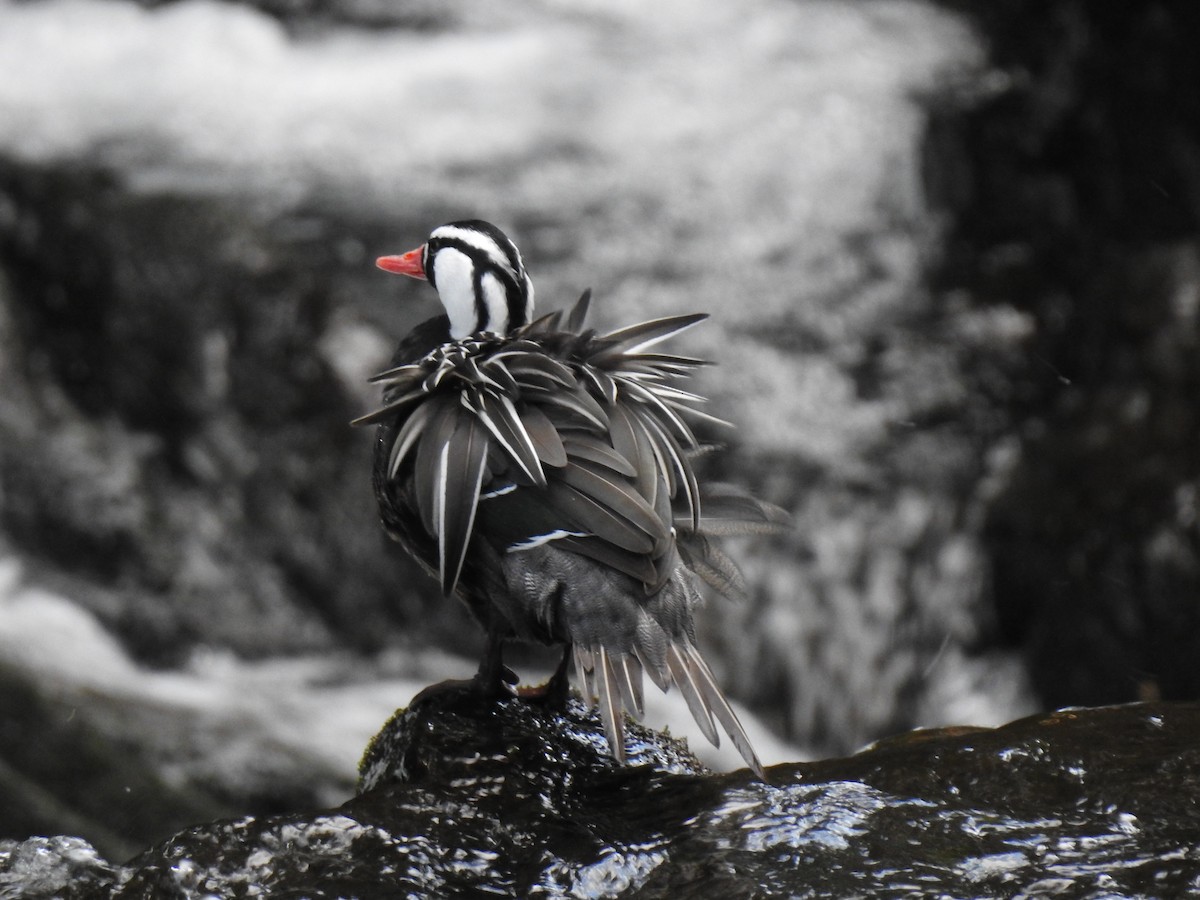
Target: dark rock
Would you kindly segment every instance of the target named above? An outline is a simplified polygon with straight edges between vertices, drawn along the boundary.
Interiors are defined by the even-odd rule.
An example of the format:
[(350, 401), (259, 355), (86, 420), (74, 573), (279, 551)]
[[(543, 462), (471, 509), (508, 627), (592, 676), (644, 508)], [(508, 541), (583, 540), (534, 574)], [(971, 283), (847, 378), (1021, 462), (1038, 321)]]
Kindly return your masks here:
[(223, 821), (188, 829), (115, 870), (65, 838), (6, 845), (0, 855), (0, 887), (44, 886), (73, 864), (96, 897), (284, 896), (363, 898), (406, 896), (870, 897), (1065, 895), (1080, 897), (1179, 896), (1200, 886), (1199, 815), (1194, 799), (1200, 783), (1200, 704), (1150, 704), (1071, 710), (1021, 720), (997, 729), (951, 728), (900, 735), (847, 758), (772, 767), (766, 784), (746, 772), (711, 775), (668, 737), (632, 726), (629, 766), (617, 766), (608, 756), (599, 717), (574, 701), (561, 717), (530, 700), (485, 703), (459, 689), (429, 692), (387, 725), (364, 755), (359, 795), (336, 810)]
[(979, 391), (992, 393), (1006, 411), (1012, 456), (1004, 486), (989, 503), (983, 535), (991, 560), (991, 589), (1002, 639), (1026, 652), (1036, 689), (1047, 707), (1153, 698), (1190, 700), (1200, 695), (1200, 531), (1196, 528), (1200, 490), (1200, 418), (1195, 401), (1200, 384), (1197, 298), (1200, 282), (1200, 106), (1183, 86), (1200, 82), (1200, 8), (1193, 3), (1105, 4), (1006, 1), (984, 4), (949, 2), (977, 20), (996, 68), (991, 91), (961, 113), (935, 112), (928, 163), (931, 200), (951, 215), (943, 267), (934, 280), (957, 295), (1023, 311), (1035, 323), (1018, 365)]
[(116, 872), (113, 866), (101, 859), (94, 848), (80, 837), (34, 837), (19, 843), (11, 840), (0, 841), (0, 897), (27, 900), (84, 900), (108, 895), (116, 881)]

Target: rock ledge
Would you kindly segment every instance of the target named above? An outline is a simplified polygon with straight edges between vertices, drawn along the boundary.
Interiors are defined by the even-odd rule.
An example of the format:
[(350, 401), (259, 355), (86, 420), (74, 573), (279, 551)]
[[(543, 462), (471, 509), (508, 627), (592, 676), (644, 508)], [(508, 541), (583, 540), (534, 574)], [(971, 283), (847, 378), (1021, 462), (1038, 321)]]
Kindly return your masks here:
[(562, 716), (529, 699), (489, 703), (452, 687), (426, 692), (386, 725), (364, 754), (358, 795), (336, 810), (220, 821), (185, 830), (120, 867), (105, 863), (84, 841), (40, 837), (0, 846), (0, 896), (87, 898), (448, 896), (481, 893), (500, 896), (673, 897), (1008, 896), (1066, 892), (1073, 897), (1178, 896), (1200, 889), (1200, 806), (1200, 704), (1147, 704), (1061, 711), (1016, 721), (998, 729), (956, 728), (914, 732), (883, 741), (852, 757), (772, 767), (767, 785), (746, 772), (709, 774), (677, 741), (631, 725), (627, 767), (609, 759), (599, 717), (575, 701)]

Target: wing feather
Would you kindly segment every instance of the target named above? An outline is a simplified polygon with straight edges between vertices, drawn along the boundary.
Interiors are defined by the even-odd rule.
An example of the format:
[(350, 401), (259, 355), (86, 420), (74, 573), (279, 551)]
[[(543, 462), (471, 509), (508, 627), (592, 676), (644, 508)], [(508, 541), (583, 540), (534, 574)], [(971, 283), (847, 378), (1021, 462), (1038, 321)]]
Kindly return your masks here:
[(437, 404), (427, 403), (415, 409), (405, 422), (393, 440), (389, 453), (388, 474), (388, 480), (394, 480), (401, 464), (416, 442), (422, 435), (430, 417), (437, 407)]
[(569, 457), (584, 460), (604, 467), (626, 477), (635, 478), (638, 472), (627, 458), (617, 452), (600, 436), (591, 434), (572, 434), (563, 438), (562, 443)]
[(524, 424), (522, 417), (509, 397), (484, 390), (479, 392), (477, 411), (479, 418), (507, 452), (509, 457), (532, 483), (542, 486), (546, 485), (546, 477), (543, 471), (537, 449)]
[[(668, 475), (677, 474), (678, 480), (671, 478), (677, 484), (681, 482), (684, 488), (682, 495), (692, 530), (698, 530), (701, 513), (701, 501), (698, 483), (693, 468), (673, 436), (655, 420), (653, 416), (643, 414), (648, 431), (656, 441), (664, 458), (664, 464), (668, 466)], [(677, 488), (672, 486), (673, 496), (676, 496)]]
[(485, 362), (482, 367), (489, 382), (494, 385), (498, 393), (514, 398), (520, 395), (520, 386), (504, 364), (503, 360), (493, 356)]
[(655, 539), (643, 530), (592, 497), (568, 484), (560, 482), (551, 482), (547, 489), (547, 499), (564, 515), (563, 527), (573, 531), (585, 532), (634, 553), (650, 553), (654, 549)]
[(427, 403), (432, 408), (427, 423), (418, 439), (413, 474), (413, 486), (421, 519), (427, 533), (431, 536), (437, 536), (436, 514), (437, 492), (442, 478), (439, 468), (443, 448), (448, 444), (454, 432), (461, 409), (456, 394), (443, 394), (431, 398)]
[(586, 537), (568, 536), (560, 539), (559, 546), (601, 563), (628, 575), (644, 585), (656, 586), (661, 584), (662, 576), (647, 553), (637, 553), (626, 550), (597, 537)]
[(636, 470), (636, 488), (649, 505), (661, 513), (664, 507), (669, 509), (669, 501), (660, 502), (660, 494), (669, 495), (669, 488), (663, 481), (664, 475), (651, 441), (640, 421), (631, 410), (619, 405), (611, 409), (609, 434), (615, 451), (629, 461)]
[(698, 421), (722, 428), (736, 428), (734, 424), (726, 420), (703, 411), (692, 406), (678, 405), (674, 403), (667, 401), (668, 405)]
[(558, 331), (560, 328), (563, 311), (560, 309), (545, 314), (532, 321), (521, 329), (521, 334), (527, 334), (537, 332), (551, 332)]
[(691, 429), (673, 408), (658, 397), (655, 390), (635, 382), (626, 382), (631, 394), (645, 405), (654, 409), (675, 431), (683, 443), (690, 448), (699, 446)]
[(569, 312), (566, 325), (567, 332), (582, 333), (589, 310), (592, 292), (589, 287), (581, 295)]
[(595, 393), (602, 397), (609, 406), (615, 405), (618, 398), (618, 384), (611, 376), (594, 366), (585, 364), (580, 366), (579, 370), (584, 379), (593, 386)]
[(590, 466), (581, 460), (563, 469), (559, 476), (564, 484), (574, 488), (650, 538), (652, 543), (661, 540), (669, 533), (670, 523), (662, 521), (635, 487), (604, 469)]
[(481, 483), (489, 448), (488, 433), (476, 418), (461, 417), (450, 441), (442, 446), (437, 473), (439, 482), (435, 488), (435, 508), (437, 512), (437, 534), (439, 542), (439, 571), (444, 595), (450, 595), (457, 585), (468, 550), (478, 506)]
[(600, 431), (606, 431), (609, 426), (609, 415), (587, 391), (578, 386), (571, 390), (562, 390), (547, 394), (540, 399), (544, 407), (559, 407), (575, 415), (592, 427)]
[(688, 375), (692, 369), (713, 365), (712, 361), (701, 358), (683, 355), (651, 352), (640, 352), (636, 355), (639, 361), (676, 375)]
[(785, 533), (793, 527), (791, 516), (786, 510), (751, 496), (739, 488), (729, 485), (707, 483), (702, 493), (703, 511), (698, 530), (704, 534), (718, 536)]
[(369, 377), (366, 381), (371, 384), (384, 382), (384, 395), (386, 400), (389, 394), (398, 391), (407, 391), (421, 381), (427, 373), (424, 365), (420, 362), (410, 362), (392, 367)]
[(665, 384), (657, 384), (654, 389), (655, 394), (662, 400), (671, 404), (677, 408), (691, 408), (691, 404), (699, 404), (708, 403), (706, 397)]
[(351, 421), (351, 426), (358, 427), (378, 423), (397, 414), (406, 406), (415, 401), (419, 400), (427, 395), (423, 388), (417, 388), (391, 400), (385, 401), (385, 405), (375, 411), (359, 417)]
[(639, 446), (635, 432), (633, 423), (627, 410), (621, 406), (616, 406), (610, 413), (610, 422), (608, 432), (608, 436), (616, 453), (630, 462), (637, 471), (641, 462), (639, 452)]
[(536, 344), (534, 351), (509, 354), (505, 355), (505, 364), (510, 374), (524, 387), (527, 378), (535, 378), (547, 381), (552, 386), (568, 388), (574, 387), (576, 383), (575, 375), (571, 368), (564, 363), (546, 354)]
[(520, 411), (521, 423), (525, 432), (529, 437), (540, 460), (546, 465), (557, 468), (567, 465), (568, 458), (559, 432), (545, 412), (536, 405), (525, 404)]
[(610, 357), (619, 354), (633, 355), (681, 332), (708, 318), (708, 314), (691, 314), (654, 319), (632, 325), (603, 335), (598, 339), (609, 344), (602, 353), (597, 355), (597, 359)]

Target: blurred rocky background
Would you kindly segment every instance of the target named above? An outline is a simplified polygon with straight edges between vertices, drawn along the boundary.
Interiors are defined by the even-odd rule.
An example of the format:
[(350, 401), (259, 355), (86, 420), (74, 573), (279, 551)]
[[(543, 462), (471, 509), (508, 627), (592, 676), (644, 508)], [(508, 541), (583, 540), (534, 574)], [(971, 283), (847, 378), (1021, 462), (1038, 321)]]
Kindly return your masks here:
[[(0, 0), (0, 798), (0, 837), (77, 833), (117, 860), (193, 821), (341, 802), (367, 739), (425, 683), (471, 673), (481, 636), (381, 537), (369, 484), (370, 434), (347, 427), (377, 399), (366, 381), (407, 328), (436, 311), (430, 289), (376, 272), (372, 258), (418, 245), (435, 224), (471, 215), (497, 221), (522, 247), (544, 311), (593, 286), (599, 325), (702, 309), (714, 318), (688, 337), (688, 350), (718, 360), (697, 386), (738, 429), (706, 435), (728, 449), (707, 462), (710, 477), (739, 481), (794, 513), (795, 535), (734, 547), (753, 589), (747, 605), (711, 604), (700, 637), (724, 684), (761, 722), (754, 734), (766, 761), (841, 753), (913, 726), (997, 724), (1038, 709), (1149, 698), (1195, 699), (1200, 638), (1200, 529), (1197, 519), (1200, 353), (1200, 10), (1185, 1), (1124, 4), (806, 0), (528, 3), (265, 0), (259, 3)], [(679, 731), (690, 717), (662, 700), (653, 713)], [(514, 657), (529, 680), (548, 657)]]

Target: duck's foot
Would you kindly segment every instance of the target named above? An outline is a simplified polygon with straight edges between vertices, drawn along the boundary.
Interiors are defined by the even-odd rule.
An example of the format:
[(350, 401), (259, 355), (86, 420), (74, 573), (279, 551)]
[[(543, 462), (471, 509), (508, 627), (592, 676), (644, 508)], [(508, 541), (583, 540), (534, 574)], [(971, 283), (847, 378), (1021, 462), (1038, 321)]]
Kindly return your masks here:
[(569, 668), (573, 658), (572, 647), (568, 644), (564, 649), (563, 655), (555, 671), (547, 682), (542, 686), (519, 688), (518, 694), (522, 700), (542, 704), (552, 711), (565, 712), (570, 695)]
[(432, 697), (452, 693), (463, 695), (465, 699), (480, 700), (493, 700), (510, 699), (518, 695), (515, 686), (519, 679), (512, 669), (502, 663), (502, 639), (490, 635), (487, 648), (477, 673), (471, 679), (453, 679), (443, 681), (425, 688), (413, 698), (413, 705)]

